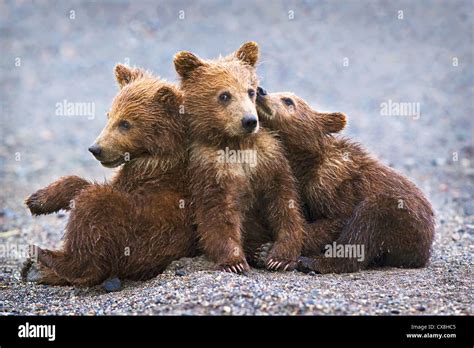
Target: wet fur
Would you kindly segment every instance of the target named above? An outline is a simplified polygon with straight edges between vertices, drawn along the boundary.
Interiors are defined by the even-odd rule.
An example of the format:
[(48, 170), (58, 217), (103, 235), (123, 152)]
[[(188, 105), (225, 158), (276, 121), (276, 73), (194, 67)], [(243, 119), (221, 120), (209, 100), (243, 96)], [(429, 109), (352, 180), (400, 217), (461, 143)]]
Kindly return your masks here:
[[(343, 129), (346, 123), (346, 115), (339, 113), (320, 113), (312, 110), (304, 100), (290, 93), (275, 93), (259, 99), (258, 105), (264, 125), (277, 132), (283, 143), (297, 181), (302, 200), (307, 209), (308, 222), (306, 226), (303, 251), (300, 263), (302, 269), (326, 273), (354, 272), (371, 266), (422, 267), (428, 263), (435, 229), (435, 220), (432, 206), (420, 190), (403, 175), (384, 165), (372, 156), (360, 145), (348, 139), (332, 134)], [(337, 245), (358, 244), (365, 246), (365, 258), (361, 263), (355, 258), (331, 258), (323, 256), (324, 246), (335, 241)], [(292, 110), (282, 102), (284, 98), (291, 98), (296, 104)]]
[[(246, 43), (234, 54), (215, 60), (203, 60), (189, 52), (180, 52), (175, 57), (175, 67), (181, 78), (181, 88), (185, 96), (185, 109), (189, 119), (191, 140), (190, 155), (190, 181), (200, 241), (205, 252), (221, 269), (239, 273), (249, 269), (245, 254), (250, 255), (262, 241), (274, 240), (275, 244), (267, 259), (267, 269), (290, 269), (294, 267), (302, 246), (303, 220), (299, 210), (299, 200), (289, 164), (279, 143), (271, 133), (264, 129), (252, 134), (244, 134), (240, 119), (247, 114), (256, 114), (255, 103), (246, 93), (249, 88), (256, 89), (258, 81), (254, 67), (258, 58), (258, 46), (254, 43)], [(257, 152), (257, 162), (255, 168), (246, 163), (220, 163), (217, 159), (217, 152), (226, 148), (237, 150), (252, 150)], [(232, 93), (232, 104), (224, 107), (218, 103), (218, 93), (225, 89)], [(265, 226), (255, 224), (251, 216), (263, 215)]]
[[(71, 210), (64, 237), (64, 246), (59, 250), (35, 249), (33, 256), (37, 257), (41, 276), (39, 283), (59, 285), (70, 284), (81, 286), (90, 286), (98, 284), (109, 278), (143, 280), (156, 276), (172, 261), (184, 256), (192, 256), (195, 251), (195, 240), (191, 218), (190, 197), (187, 182), (186, 123), (178, 111), (182, 96), (177, 88), (141, 70), (118, 65), (115, 71), (121, 90), (114, 100), (107, 125), (97, 140), (104, 149), (104, 158), (127, 152), (132, 156), (120, 167), (111, 181), (104, 184), (91, 183), (77, 177), (64, 177), (29, 197), (25, 202), (33, 214), (49, 214), (65, 208)], [(125, 133), (117, 129), (116, 123), (125, 118), (131, 122), (132, 128)], [(32, 262), (26, 264), (22, 273), (25, 278)]]

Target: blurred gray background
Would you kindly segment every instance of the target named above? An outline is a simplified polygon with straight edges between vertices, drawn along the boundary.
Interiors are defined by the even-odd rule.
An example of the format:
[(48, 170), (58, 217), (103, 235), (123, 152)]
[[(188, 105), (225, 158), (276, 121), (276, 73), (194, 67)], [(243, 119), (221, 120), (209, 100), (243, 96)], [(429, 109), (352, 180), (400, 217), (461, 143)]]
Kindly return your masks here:
[[(65, 218), (58, 222), (56, 217), (31, 218), (22, 203), (26, 196), (62, 175), (75, 174), (100, 181), (110, 176), (111, 170), (103, 168), (86, 150), (106, 123), (105, 115), (118, 88), (113, 75), (113, 67), (118, 61), (144, 67), (172, 81), (178, 81), (171, 59), (178, 50), (190, 50), (207, 59), (235, 51), (244, 41), (257, 40), (261, 49), (261, 59), (258, 69), (263, 86), (269, 91), (292, 91), (306, 99), (315, 109), (346, 112), (350, 123), (344, 133), (362, 143), (382, 160), (410, 177), (425, 191), (434, 204), (440, 224), (453, 223), (445, 231), (447, 242), (435, 250), (439, 258), (453, 250), (472, 261), (468, 252), (472, 239), (474, 210), (473, 79), (473, 1), (188, 1), (8, 1), (0, 0), (1, 133), (0, 138), (0, 235), (57, 246)], [(380, 104), (390, 101), (420, 103), (421, 118), (382, 115)], [(64, 102), (94, 103), (95, 116), (56, 116), (56, 104)]]
[[(177, 81), (171, 57), (179, 50), (189, 50), (207, 58), (230, 53), (245, 41), (256, 40), (261, 46), (261, 61), (258, 69), (263, 85), (270, 91), (292, 91), (306, 99), (317, 109), (346, 112), (350, 120), (345, 135), (353, 136), (381, 158), (396, 166), (429, 166), (433, 160), (450, 161), (453, 152), (472, 146), (473, 124), (473, 34), (472, 1), (460, 1), (213, 1), (1, 1), (1, 103), (2, 109), (1, 180), (12, 180), (16, 193), (28, 194), (22, 189), (29, 184), (43, 185), (59, 175), (77, 173), (100, 179), (111, 172), (102, 168), (86, 150), (105, 124), (105, 114), (117, 90), (112, 68), (118, 61), (144, 67), (172, 81)], [(380, 115), (380, 104), (389, 100), (420, 103), (421, 117), (417, 121), (410, 117)], [(94, 103), (96, 116), (56, 116), (56, 104), (64, 102)], [(16, 153), (20, 153), (21, 161), (12, 161)], [(457, 58), (459, 66), (453, 66), (453, 58)], [(403, 19), (399, 19), (399, 10), (403, 11)]]

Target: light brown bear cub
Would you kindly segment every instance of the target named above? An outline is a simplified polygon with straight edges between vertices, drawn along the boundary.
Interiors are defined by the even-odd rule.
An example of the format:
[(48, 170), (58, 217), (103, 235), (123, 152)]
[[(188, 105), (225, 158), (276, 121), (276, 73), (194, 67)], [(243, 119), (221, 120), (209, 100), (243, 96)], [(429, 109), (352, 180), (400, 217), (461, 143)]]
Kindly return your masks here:
[(301, 250), (303, 227), (294, 180), (288, 163), (278, 141), (264, 129), (260, 129), (256, 109), (256, 90), (258, 83), (255, 68), (258, 58), (258, 45), (249, 41), (233, 54), (214, 60), (204, 60), (189, 52), (179, 52), (174, 60), (176, 70), (180, 76), (186, 114), (189, 118), (191, 142), (190, 159), (191, 187), (199, 235), (204, 251), (222, 270), (240, 273), (249, 269), (243, 247), (248, 251), (257, 246), (256, 241), (262, 238), (267, 239), (265, 229), (253, 224), (250, 216), (257, 216), (261, 213), (275, 241), (266, 261), (267, 268), (288, 270), (294, 268)]
[[(320, 113), (313, 110), (305, 101), (291, 93), (268, 93), (259, 87), (257, 103), (262, 122), (272, 130), (277, 131), (286, 149), (288, 158), (297, 180), (302, 201), (307, 208), (309, 220), (315, 221), (306, 226), (303, 255), (299, 262), (299, 268), (324, 273), (354, 272), (372, 265), (381, 265), (401, 267), (424, 267), (429, 260), (435, 225), (433, 209), (421, 191), (405, 177), (376, 160), (359, 145), (348, 139), (332, 136), (346, 126), (346, 116), (341, 113)], [(339, 257), (334, 254), (322, 255), (323, 247), (334, 242), (336, 246), (359, 246), (364, 248), (362, 259), (356, 255)]]
[(64, 247), (59, 250), (46, 250), (36, 247), (39, 266), (39, 275), (35, 273), (30, 261), (22, 271), (25, 278), (32, 274), (38, 282), (50, 284), (64, 284), (69, 283), (80, 286), (92, 286), (110, 278), (141, 280), (150, 278), (161, 272), (171, 261), (194, 253), (195, 241), (192, 226), (187, 175), (186, 131), (185, 118), (178, 112), (182, 101), (182, 95), (178, 88), (139, 69), (133, 69), (118, 64), (115, 69), (116, 77), (121, 89), (111, 105), (107, 125), (89, 150), (106, 167), (120, 167), (111, 181), (105, 184), (94, 184), (77, 177), (65, 177), (30, 196), (25, 202), (33, 214), (47, 214), (63, 209), (71, 211), (64, 237)]

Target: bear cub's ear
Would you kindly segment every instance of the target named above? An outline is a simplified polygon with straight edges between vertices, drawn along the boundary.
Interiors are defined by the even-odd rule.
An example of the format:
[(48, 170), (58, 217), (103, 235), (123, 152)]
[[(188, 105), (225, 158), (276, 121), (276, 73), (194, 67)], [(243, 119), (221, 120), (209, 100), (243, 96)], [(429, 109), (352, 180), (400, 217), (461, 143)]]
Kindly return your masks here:
[(119, 63), (114, 67), (115, 75), (116, 79), (120, 87), (121, 88), (122, 88), (133, 81), (138, 78), (143, 77), (144, 73), (144, 71), (140, 69), (136, 68), (131, 68), (125, 65)]
[(171, 112), (178, 112), (179, 108), (182, 103), (182, 96), (181, 92), (177, 89), (173, 88), (169, 86), (163, 86), (157, 90), (154, 96), (155, 101), (161, 104), (167, 110)]
[(174, 61), (175, 69), (179, 75), (183, 78), (189, 77), (192, 72), (197, 68), (205, 64), (201, 59), (192, 53), (188, 51), (182, 51), (175, 54)]
[(244, 44), (235, 52), (235, 57), (245, 63), (253, 67), (255, 67), (259, 57), (259, 48), (257, 43), (255, 42), (248, 42)]
[(346, 116), (344, 113), (336, 112), (334, 113), (327, 113), (319, 114), (319, 117), (321, 117), (323, 122), (323, 126), (326, 133), (336, 133), (344, 129), (347, 123)]

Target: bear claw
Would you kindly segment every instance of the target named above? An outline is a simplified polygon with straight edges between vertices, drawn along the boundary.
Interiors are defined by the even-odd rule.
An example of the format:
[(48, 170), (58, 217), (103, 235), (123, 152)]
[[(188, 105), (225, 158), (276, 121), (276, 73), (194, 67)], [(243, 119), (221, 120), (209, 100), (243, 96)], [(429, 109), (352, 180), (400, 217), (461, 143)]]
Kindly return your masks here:
[(224, 264), (226, 265), (221, 265), (218, 267), (219, 269), (229, 273), (244, 274), (248, 271), (249, 271), (249, 267), (246, 263), (242, 262), (237, 264), (232, 265)]
[(269, 270), (276, 271), (280, 270), (285, 271), (290, 271), (295, 269), (296, 267), (296, 262), (291, 260), (279, 260), (269, 259), (266, 263), (266, 268)]

